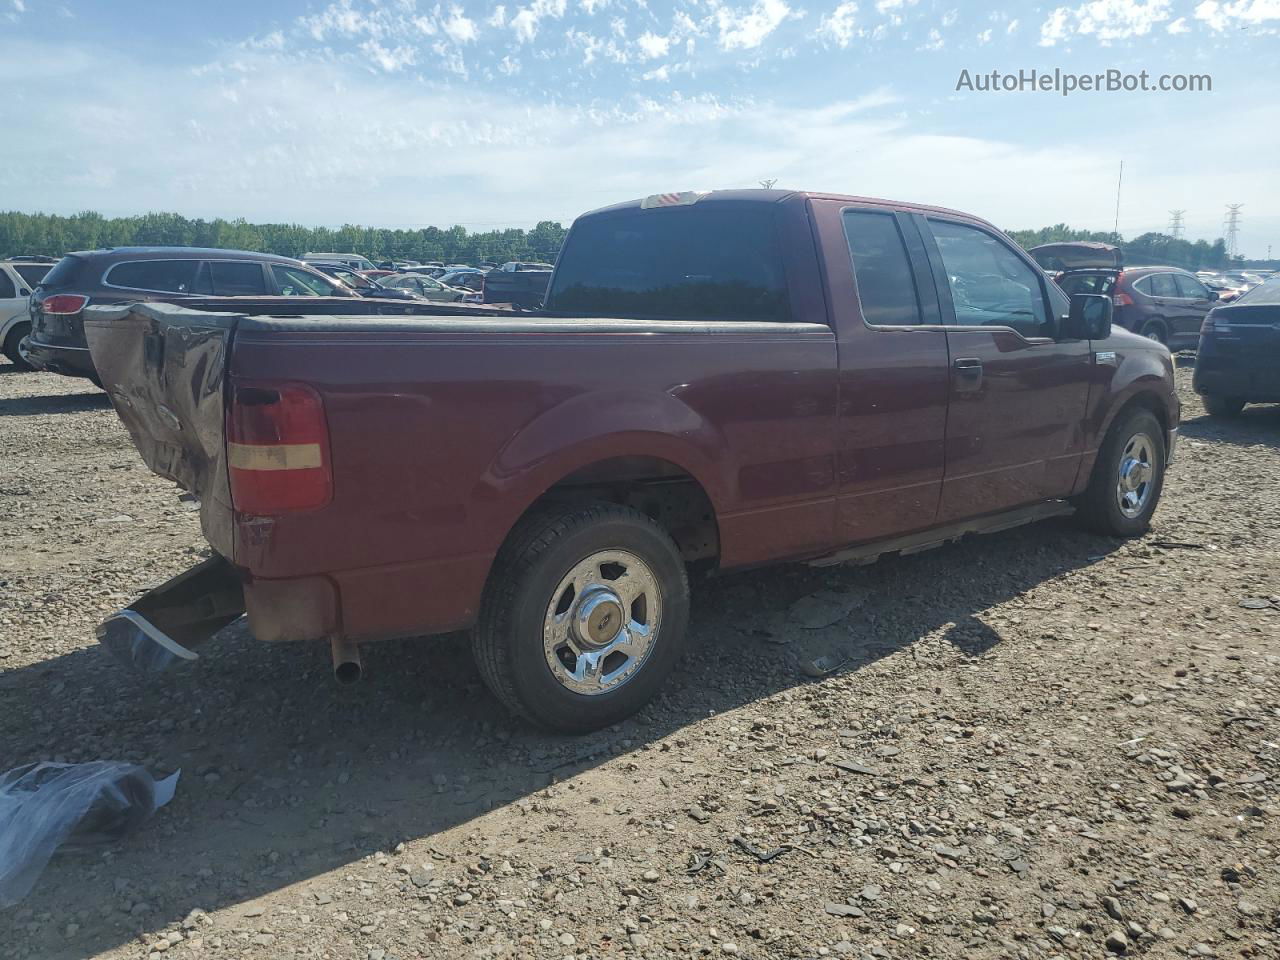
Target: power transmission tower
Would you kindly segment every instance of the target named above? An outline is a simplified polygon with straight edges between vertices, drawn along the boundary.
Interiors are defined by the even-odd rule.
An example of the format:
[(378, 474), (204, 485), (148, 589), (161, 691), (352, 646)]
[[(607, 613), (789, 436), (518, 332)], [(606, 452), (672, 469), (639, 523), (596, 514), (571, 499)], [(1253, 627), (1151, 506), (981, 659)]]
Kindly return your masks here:
[(760, 184), (763, 189), (772, 189), (777, 182), (777, 178), (773, 179), (763, 179), (759, 181)]
[(1235, 259), (1238, 255), (1238, 237), (1243, 203), (1226, 204), (1227, 213), (1224, 221), (1225, 243), (1228, 257)]
[(1170, 236), (1176, 239), (1181, 239), (1183, 235), (1185, 209), (1170, 210), (1170, 223), (1169, 228)]

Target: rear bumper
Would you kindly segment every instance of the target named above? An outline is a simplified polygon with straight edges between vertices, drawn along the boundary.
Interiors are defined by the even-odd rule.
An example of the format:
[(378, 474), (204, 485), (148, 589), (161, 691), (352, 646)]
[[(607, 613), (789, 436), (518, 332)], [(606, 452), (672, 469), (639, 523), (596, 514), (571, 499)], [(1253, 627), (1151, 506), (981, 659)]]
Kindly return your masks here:
[(48, 344), (35, 339), (34, 336), (28, 336), (19, 343), (19, 353), (30, 365), (40, 370), (67, 375), (95, 379), (97, 375), (88, 347), (82, 347)]
[(1198, 394), (1237, 398), (1252, 402), (1280, 402), (1280, 371), (1275, 364), (1275, 358), (1267, 354), (1247, 360), (1236, 358), (1206, 357), (1203, 351), (1197, 361), (1193, 376), (1193, 388)]

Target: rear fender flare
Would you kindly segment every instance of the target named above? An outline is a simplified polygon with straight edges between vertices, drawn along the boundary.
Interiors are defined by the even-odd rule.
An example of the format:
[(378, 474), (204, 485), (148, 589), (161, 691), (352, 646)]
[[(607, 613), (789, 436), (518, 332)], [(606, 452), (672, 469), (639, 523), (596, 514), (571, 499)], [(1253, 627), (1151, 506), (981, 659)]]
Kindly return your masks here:
[(471, 499), (480, 512), (487, 503), (494, 508), (484, 531), (485, 549), (496, 551), (520, 517), (544, 494), (566, 477), (596, 463), (620, 457), (649, 457), (669, 462), (694, 478), (703, 488), (718, 516), (731, 498), (730, 466), (722, 455), (727, 446), (719, 430), (698, 412), (671, 395), (618, 390), (579, 395), (548, 409), (518, 431), (499, 452), (480, 479)]

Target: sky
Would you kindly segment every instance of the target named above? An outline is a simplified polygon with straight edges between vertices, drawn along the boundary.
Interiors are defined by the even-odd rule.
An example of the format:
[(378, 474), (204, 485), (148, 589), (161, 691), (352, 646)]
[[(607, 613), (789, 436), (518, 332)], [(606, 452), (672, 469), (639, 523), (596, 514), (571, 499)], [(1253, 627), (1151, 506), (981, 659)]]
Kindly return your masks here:
[[(102, 0), (0, 0), (0, 84), (9, 116), (0, 127), (0, 209), (118, 215), (164, 210), (195, 217), (406, 227), (461, 225), (478, 230), (573, 218), (585, 210), (657, 192), (759, 185), (848, 193), (956, 207), (1013, 230), (1056, 224), (1109, 231), (1116, 221), (1117, 176), (1123, 160), (1118, 228), (1126, 236), (1168, 228), (1171, 210), (1182, 209), (1188, 238), (1221, 236), (1226, 203), (1244, 203), (1238, 249), (1247, 256), (1280, 255), (1280, 0), (1094, 0), (1066, 5), (944, 0), (462, 0), (220, 0), (215, 4)], [(1212, 91), (1054, 92), (957, 90), (962, 75), (1036, 71), (1208, 74)]]

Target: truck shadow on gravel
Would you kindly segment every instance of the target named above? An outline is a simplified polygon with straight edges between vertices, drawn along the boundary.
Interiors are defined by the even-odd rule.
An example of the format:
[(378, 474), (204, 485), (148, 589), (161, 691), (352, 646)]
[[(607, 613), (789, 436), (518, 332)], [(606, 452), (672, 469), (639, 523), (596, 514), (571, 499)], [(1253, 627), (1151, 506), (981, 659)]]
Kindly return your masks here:
[[(92, 956), (182, 920), (194, 907), (212, 911), (270, 895), (269, 909), (319, 910), (312, 893), (292, 886), (403, 842), (419, 841), (528, 797), (554, 779), (565, 780), (623, 753), (680, 746), (680, 735), (704, 718), (782, 695), (808, 698), (822, 714), (823, 683), (858, 682), (859, 671), (892, 654), (913, 656), (912, 675), (932, 693), (939, 671), (976, 668), (1001, 638), (986, 611), (1101, 558), (1120, 542), (1086, 535), (1064, 520), (1048, 522), (866, 567), (784, 568), (726, 577), (697, 586), (689, 650), (661, 696), (633, 720), (581, 739), (544, 735), (507, 716), (481, 685), (462, 637), (367, 646), (365, 682), (341, 689), (331, 679), (327, 649), (257, 644), (235, 625), (201, 649), (201, 661), (162, 680), (139, 682), (94, 647), (0, 674), (0, 731), (7, 767), (38, 759), (121, 759), (144, 763), (157, 773), (183, 768), (175, 800), (133, 838), (97, 855), (57, 856), (24, 903), (0, 915), (15, 955), (45, 958)], [(264, 920), (243, 919), (233, 908), (214, 931), (234, 953), (244, 946), (235, 930), (255, 931)], [(357, 915), (364, 909), (356, 882), (334, 881), (335, 903)], [(812, 597), (848, 613), (836, 622), (810, 629), (799, 622), (815, 623)], [(817, 654), (838, 665), (821, 683), (807, 676), (803, 664)], [(404, 879), (390, 869), (361, 865), (356, 870), (389, 883)], [(1029, 619), (1053, 617), (1030, 604), (1001, 611)], [(430, 856), (421, 843), (413, 849), (413, 863)], [(1072, 628), (1048, 619), (1046, 629)], [(523, 854), (538, 859), (536, 843)]]
[(91, 392), (34, 396), (0, 399), (0, 417), (79, 413), (92, 410), (110, 408), (110, 403), (106, 392)]

